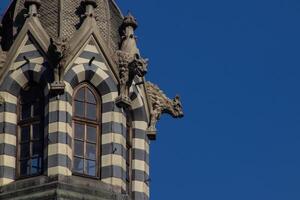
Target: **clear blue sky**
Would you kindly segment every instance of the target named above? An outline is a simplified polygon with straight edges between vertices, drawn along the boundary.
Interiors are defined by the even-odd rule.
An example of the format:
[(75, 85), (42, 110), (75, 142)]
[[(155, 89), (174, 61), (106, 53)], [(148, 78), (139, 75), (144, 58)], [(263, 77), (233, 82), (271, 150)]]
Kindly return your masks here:
[[(186, 116), (181, 120), (174, 120), (167, 116), (161, 118), (157, 140), (151, 143), (151, 199), (158, 200), (300, 200), (300, 194), (300, 0), (294, 0), (188, 0), (184, 1), (172, 0), (117, 0), (123, 11), (131, 10), (140, 22), (140, 26), (137, 31), (141, 52), (150, 59), (148, 79), (158, 84), (170, 97), (178, 93), (182, 96)], [(8, 0), (1, 0), (0, 6), (5, 7)]]

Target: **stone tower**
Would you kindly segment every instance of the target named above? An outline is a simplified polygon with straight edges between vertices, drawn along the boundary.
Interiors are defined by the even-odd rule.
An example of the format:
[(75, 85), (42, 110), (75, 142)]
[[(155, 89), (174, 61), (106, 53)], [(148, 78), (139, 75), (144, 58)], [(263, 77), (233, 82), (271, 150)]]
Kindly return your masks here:
[(116, 199), (145, 200), (149, 199), (149, 141), (156, 138), (156, 123), (162, 113), (168, 113), (175, 117), (183, 117), (181, 102), (178, 96), (170, 100), (157, 86), (145, 80), (148, 61), (141, 54), (136, 43), (135, 30), (138, 26), (136, 19), (130, 14), (124, 17), (113, 0), (12, 0), (1, 22), (0, 41), (0, 200), (36, 200), (80, 200), (109, 200)]

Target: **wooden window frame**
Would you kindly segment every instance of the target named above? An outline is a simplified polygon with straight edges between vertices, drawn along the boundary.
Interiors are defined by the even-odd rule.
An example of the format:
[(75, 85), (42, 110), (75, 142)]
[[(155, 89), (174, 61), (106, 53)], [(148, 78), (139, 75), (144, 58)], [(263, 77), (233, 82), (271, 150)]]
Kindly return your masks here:
[[(43, 174), (45, 170), (44, 167), (45, 166), (44, 159), (44, 149), (45, 145), (44, 136), (44, 105), (45, 105), (43, 93), (41, 91), (43, 90), (35, 84), (32, 85), (30, 85), (26, 86), (24, 90), (29, 90), (33, 87), (35, 87), (39, 90), (40, 94), (38, 95), (38, 99), (40, 103), (40, 108), (42, 111), (39, 116), (30, 117), (29, 119), (21, 119), (22, 111), (21, 109), (23, 105), (22, 105), (21, 101), (22, 95), (19, 95), (17, 102), (17, 122), (16, 153), (16, 158), (17, 156), (16, 163), (16, 178), (19, 179), (25, 179), (27, 178), (39, 176)], [(41, 141), (41, 153), (40, 151), (41, 159), (41, 168), (40, 172), (33, 174), (31, 174), (32, 168), (32, 162), (30, 168), (30, 173), (25, 175), (21, 175), (21, 162), (26, 159), (21, 159), (21, 144), (29, 144), (29, 156), (27, 160), (31, 160), (37, 158), (39, 158), (39, 156), (32, 156), (33, 146), (32, 146), (35, 142), (39, 142), (37, 141)], [(23, 127), (27, 127), (30, 126), (29, 140), (25, 142), (21, 142), (21, 130)], [(33, 134), (33, 128), (30, 127), (38, 124), (39, 126), (39, 133), (41, 130), (40, 136), (39, 134), (40, 139), (34, 139)], [(35, 112), (31, 110), (30, 112)]]
[[(100, 96), (96, 90), (91, 86), (87, 83), (82, 83), (76, 87), (73, 93), (73, 102), (72, 100), (73, 110), (72, 124), (73, 136), (72, 143), (73, 149), (72, 174), (78, 176), (91, 178), (96, 179), (100, 179), (101, 177), (101, 143), (101, 139), (102, 133), (101, 135), (102, 102)], [(76, 111), (75, 103), (75, 99), (78, 92), (78, 91), (83, 88), (85, 89), (83, 90), (90, 90), (94, 96), (96, 101), (96, 115), (96, 120), (92, 120), (87, 118), (85, 113), (85, 117), (80, 117), (75, 115)], [(86, 148), (87, 144), (95, 144), (96, 146), (96, 161), (95, 159), (96, 164), (95, 169), (96, 167), (96, 174), (95, 176), (89, 175), (85, 172), (85, 162), (88, 160), (92, 160), (87, 158), (86, 153)], [(87, 140), (87, 126), (96, 127), (96, 142), (92, 143)], [(84, 138), (83, 140), (77, 139), (75, 137), (75, 124), (79, 124), (84, 126)], [(75, 141), (79, 141), (83, 142), (84, 148), (83, 153), (83, 157), (77, 156), (75, 154)], [(83, 173), (76, 172), (74, 169), (74, 163), (75, 157), (81, 159), (83, 159)], [(87, 101), (81, 101), (84, 105), (84, 112), (86, 112), (88, 102)], [(87, 92), (85, 92), (85, 100), (86, 100), (87, 96)]]

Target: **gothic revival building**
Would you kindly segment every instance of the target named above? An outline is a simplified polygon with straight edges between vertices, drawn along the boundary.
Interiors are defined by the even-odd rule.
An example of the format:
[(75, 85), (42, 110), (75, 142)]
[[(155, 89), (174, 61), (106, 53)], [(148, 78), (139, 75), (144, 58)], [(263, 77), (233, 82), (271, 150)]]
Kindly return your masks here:
[(141, 55), (137, 46), (134, 32), (138, 25), (136, 19), (130, 14), (124, 17), (113, 0), (12, 0), (2, 19), (0, 39), (0, 199), (28, 200), (43, 199), (70, 199), (105, 200), (120, 199), (143, 200), (149, 199), (149, 141), (156, 139), (156, 123), (162, 113), (168, 113), (175, 117), (182, 117), (183, 113), (179, 97), (170, 99), (155, 85), (145, 80), (148, 61)]

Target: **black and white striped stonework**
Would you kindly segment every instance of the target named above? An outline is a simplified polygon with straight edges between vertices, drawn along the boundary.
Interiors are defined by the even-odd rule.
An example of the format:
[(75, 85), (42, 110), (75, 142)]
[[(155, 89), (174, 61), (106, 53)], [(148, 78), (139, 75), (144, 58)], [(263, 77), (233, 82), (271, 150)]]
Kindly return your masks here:
[[(104, 57), (95, 43), (92, 38), (86, 45), (74, 60), (64, 75), (65, 91), (63, 94), (53, 96), (48, 90), (50, 84), (53, 80), (51, 68), (43, 57), (41, 51), (27, 35), (23, 43), (24, 45), (20, 49), (9, 74), (4, 79), (0, 86), (0, 94), (5, 100), (4, 105), (0, 105), (0, 186), (6, 185), (16, 180), (17, 122), (17, 104), (21, 89), (26, 87), (31, 82), (36, 82), (44, 89), (45, 101), (45, 138), (44, 161), (45, 165), (44, 175), (52, 176), (57, 175), (72, 176), (72, 164), (73, 156), (72, 143), (73, 139), (72, 120), (73, 110), (72, 106), (74, 89), (82, 83), (87, 83), (95, 88), (101, 98), (102, 105), (101, 140), (101, 181), (119, 188), (126, 190), (126, 159), (126, 116), (124, 110), (116, 106), (115, 101), (118, 95), (118, 84), (113, 77), (113, 74), (106, 63)], [(146, 132), (148, 125), (148, 119), (146, 111), (145, 98), (139, 87), (134, 84), (130, 90), (132, 103), (133, 122), (133, 155), (132, 166), (133, 174), (132, 190), (133, 200), (145, 200), (149, 199), (149, 143)], [(31, 62), (27, 63), (24, 57)], [(94, 62), (89, 63), (92, 57)]]

